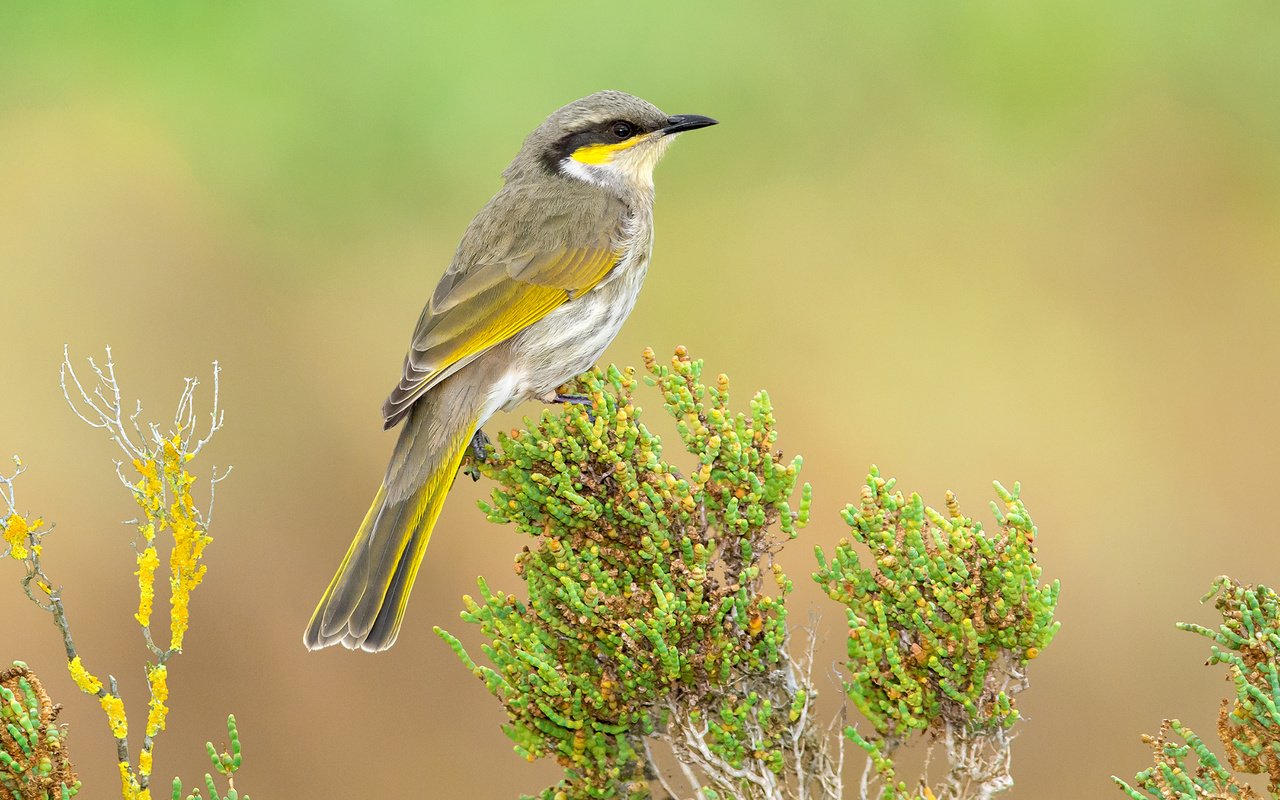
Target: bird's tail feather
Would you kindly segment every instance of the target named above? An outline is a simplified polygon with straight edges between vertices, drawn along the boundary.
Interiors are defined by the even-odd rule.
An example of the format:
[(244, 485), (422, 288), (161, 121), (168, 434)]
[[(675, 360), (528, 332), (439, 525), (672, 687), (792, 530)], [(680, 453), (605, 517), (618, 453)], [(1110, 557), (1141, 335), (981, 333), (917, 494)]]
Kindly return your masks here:
[(385, 479), (342, 562), (319, 603), (304, 635), (304, 644), (313, 650), (339, 643), (348, 648), (375, 652), (389, 648), (397, 637), (412, 586), (434, 526), (479, 421), (476, 410), (445, 406), (441, 401), (455, 398), (425, 396), (417, 403), (402, 430)]

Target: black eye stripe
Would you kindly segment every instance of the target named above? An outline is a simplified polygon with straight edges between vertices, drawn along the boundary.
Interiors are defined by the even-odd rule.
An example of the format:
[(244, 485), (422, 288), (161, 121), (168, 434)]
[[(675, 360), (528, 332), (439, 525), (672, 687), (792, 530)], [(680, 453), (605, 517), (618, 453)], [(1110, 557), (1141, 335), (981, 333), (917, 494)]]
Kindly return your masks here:
[[(658, 129), (640, 123), (624, 119), (614, 118), (565, 135), (555, 142), (542, 156), (543, 167), (552, 175), (559, 172), (561, 162), (568, 158), (579, 148), (594, 144), (614, 144)], [(627, 135), (620, 136), (614, 129), (617, 125), (626, 125), (629, 129)]]

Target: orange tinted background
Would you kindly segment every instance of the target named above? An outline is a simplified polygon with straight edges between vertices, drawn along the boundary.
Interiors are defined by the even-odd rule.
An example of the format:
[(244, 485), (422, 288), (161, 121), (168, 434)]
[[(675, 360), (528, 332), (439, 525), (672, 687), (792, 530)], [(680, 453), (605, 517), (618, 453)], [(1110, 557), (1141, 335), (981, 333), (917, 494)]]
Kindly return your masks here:
[[(634, 91), (673, 113), (709, 113), (724, 124), (681, 139), (658, 172), (657, 257), (638, 307), (606, 357), (627, 364), (682, 343), (733, 378), (741, 408), (756, 386), (771, 390), (787, 452), (801, 452), (815, 489), (814, 522), (782, 559), (798, 586), (792, 619), (824, 613), (823, 665), (839, 658), (844, 615), (809, 584), (813, 544), (832, 545), (844, 532), (838, 515), (873, 462), (936, 505), (947, 487), (983, 516), (991, 479), (1018, 480), (1039, 527), (1045, 577), (1062, 579), (1061, 635), (1033, 666), (1015, 755), (1016, 797), (1116, 796), (1107, 775), (1131, 775), (1150, 761), (1137, 736), (1174, 715), (1211, 736), (1223, 672), (1202, 667), (1208, 643), (1173, 629), (1174, 620), (1212, 621), (1196, 600), (1216, 574), (1278, 582), (1274, 490), (1280, 471), (1280, 327), (1274, 318), (1280, 287), (1280, 12), (1273, 4), (1133, 4), (1098, 2), (942, 5), (834, 3), (603, 4), (575, 12), (537, 4), (447, 7), (386, 0), (364, 4), (134, 3), (88, 9), (11, 3), (0, 9), (0, 377), (0, 451), (21, 453), (32, 469), (18, 484), (21, 509), (58, 522), (44, 561), (59, 581), (88, 667), (118, 676), (138, 730), (145, 696), (130, 537), (131, 502), (110, 471), (114, 447), (67, 412), (56, 382), (62, 343), (82, 358), (112, 344), (125, 390), (164, 420), (185, 377), (222, 360), (227, 427), (196, 466), (236, 465), (220, 489), (206, 582), (196, 594), (186, 652), (171, 664), (171, 725), (157, 747), (157, 775), (197, 780), (208, 768), (202, 745), (236, 712), (247, 754), (239, 786), (259, 798), (398, 796), (509, 798), (548, 786), (559, 770), (518, 760), (498, 728), (503, 712), (429, 629), (437, 623), (478, 642), (456, 613), (479, 573), (512, 590), (511, 555), (525, 542), (473, 508), (485, 485), (459, 481), (432, 543), (399, 644), (387, 654), (304, 653), (299, 635), (376, 487), (393, 439), (380, 431), (379, 404), (394, 383), (411, 326), (465, 226), (528, 131), (556, 106), (602, 87)], [(87, 798), (117, 792), (112, 746), (98, 707), (71, 686), (51, 621), (22, 597), (13, 562), (0, 565), (1, 660), (28, 660), (63, 704)], [(648, 391), (639, 397), (659, 431), (660, 400)], [(833, 678), (819, 703), (831, 713), (840, 695)]]

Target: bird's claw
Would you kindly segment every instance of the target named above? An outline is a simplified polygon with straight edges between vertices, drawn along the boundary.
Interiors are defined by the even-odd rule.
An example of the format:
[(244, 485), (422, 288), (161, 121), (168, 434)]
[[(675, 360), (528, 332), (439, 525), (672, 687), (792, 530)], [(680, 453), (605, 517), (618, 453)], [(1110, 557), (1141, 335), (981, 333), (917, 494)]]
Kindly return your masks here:
[(477, 482), (481, 477), (478, 464), (488, 460), (488, 451), (491, 441), (482, 429), (477, 429), (468, 447), (472, 462), (461, 471)]

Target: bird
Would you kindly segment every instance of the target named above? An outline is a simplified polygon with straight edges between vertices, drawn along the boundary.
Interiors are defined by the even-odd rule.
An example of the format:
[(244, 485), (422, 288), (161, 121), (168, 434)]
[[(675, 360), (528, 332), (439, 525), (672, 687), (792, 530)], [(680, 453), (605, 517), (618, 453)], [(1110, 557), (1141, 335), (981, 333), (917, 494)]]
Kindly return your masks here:
[(369, 652), (384, 651), (396, 642), (414, 581), (445, 499), (469, 450), (484, 447), (482, 427), (498, 410), (510, 410), (524, 401), (580, 402), (586, 399), (558, 394), (558, 389), (593, 366), (631, 313), (648, 268), (654, 239), (654, 168), (679, 134), (717, 124), (717, 119), (695, 114), (668, 115), (640, 97), (612, 90), (598, 92), (558, 108), (531, 132), (503, 174), (503, 185), (472, 220), (416, 323), (399, 381), (382, 407), (385, 429), (402, 426), (388, 466), (370, 508), (304, 632), (304, 645), (311, 651), (334, 645)]

